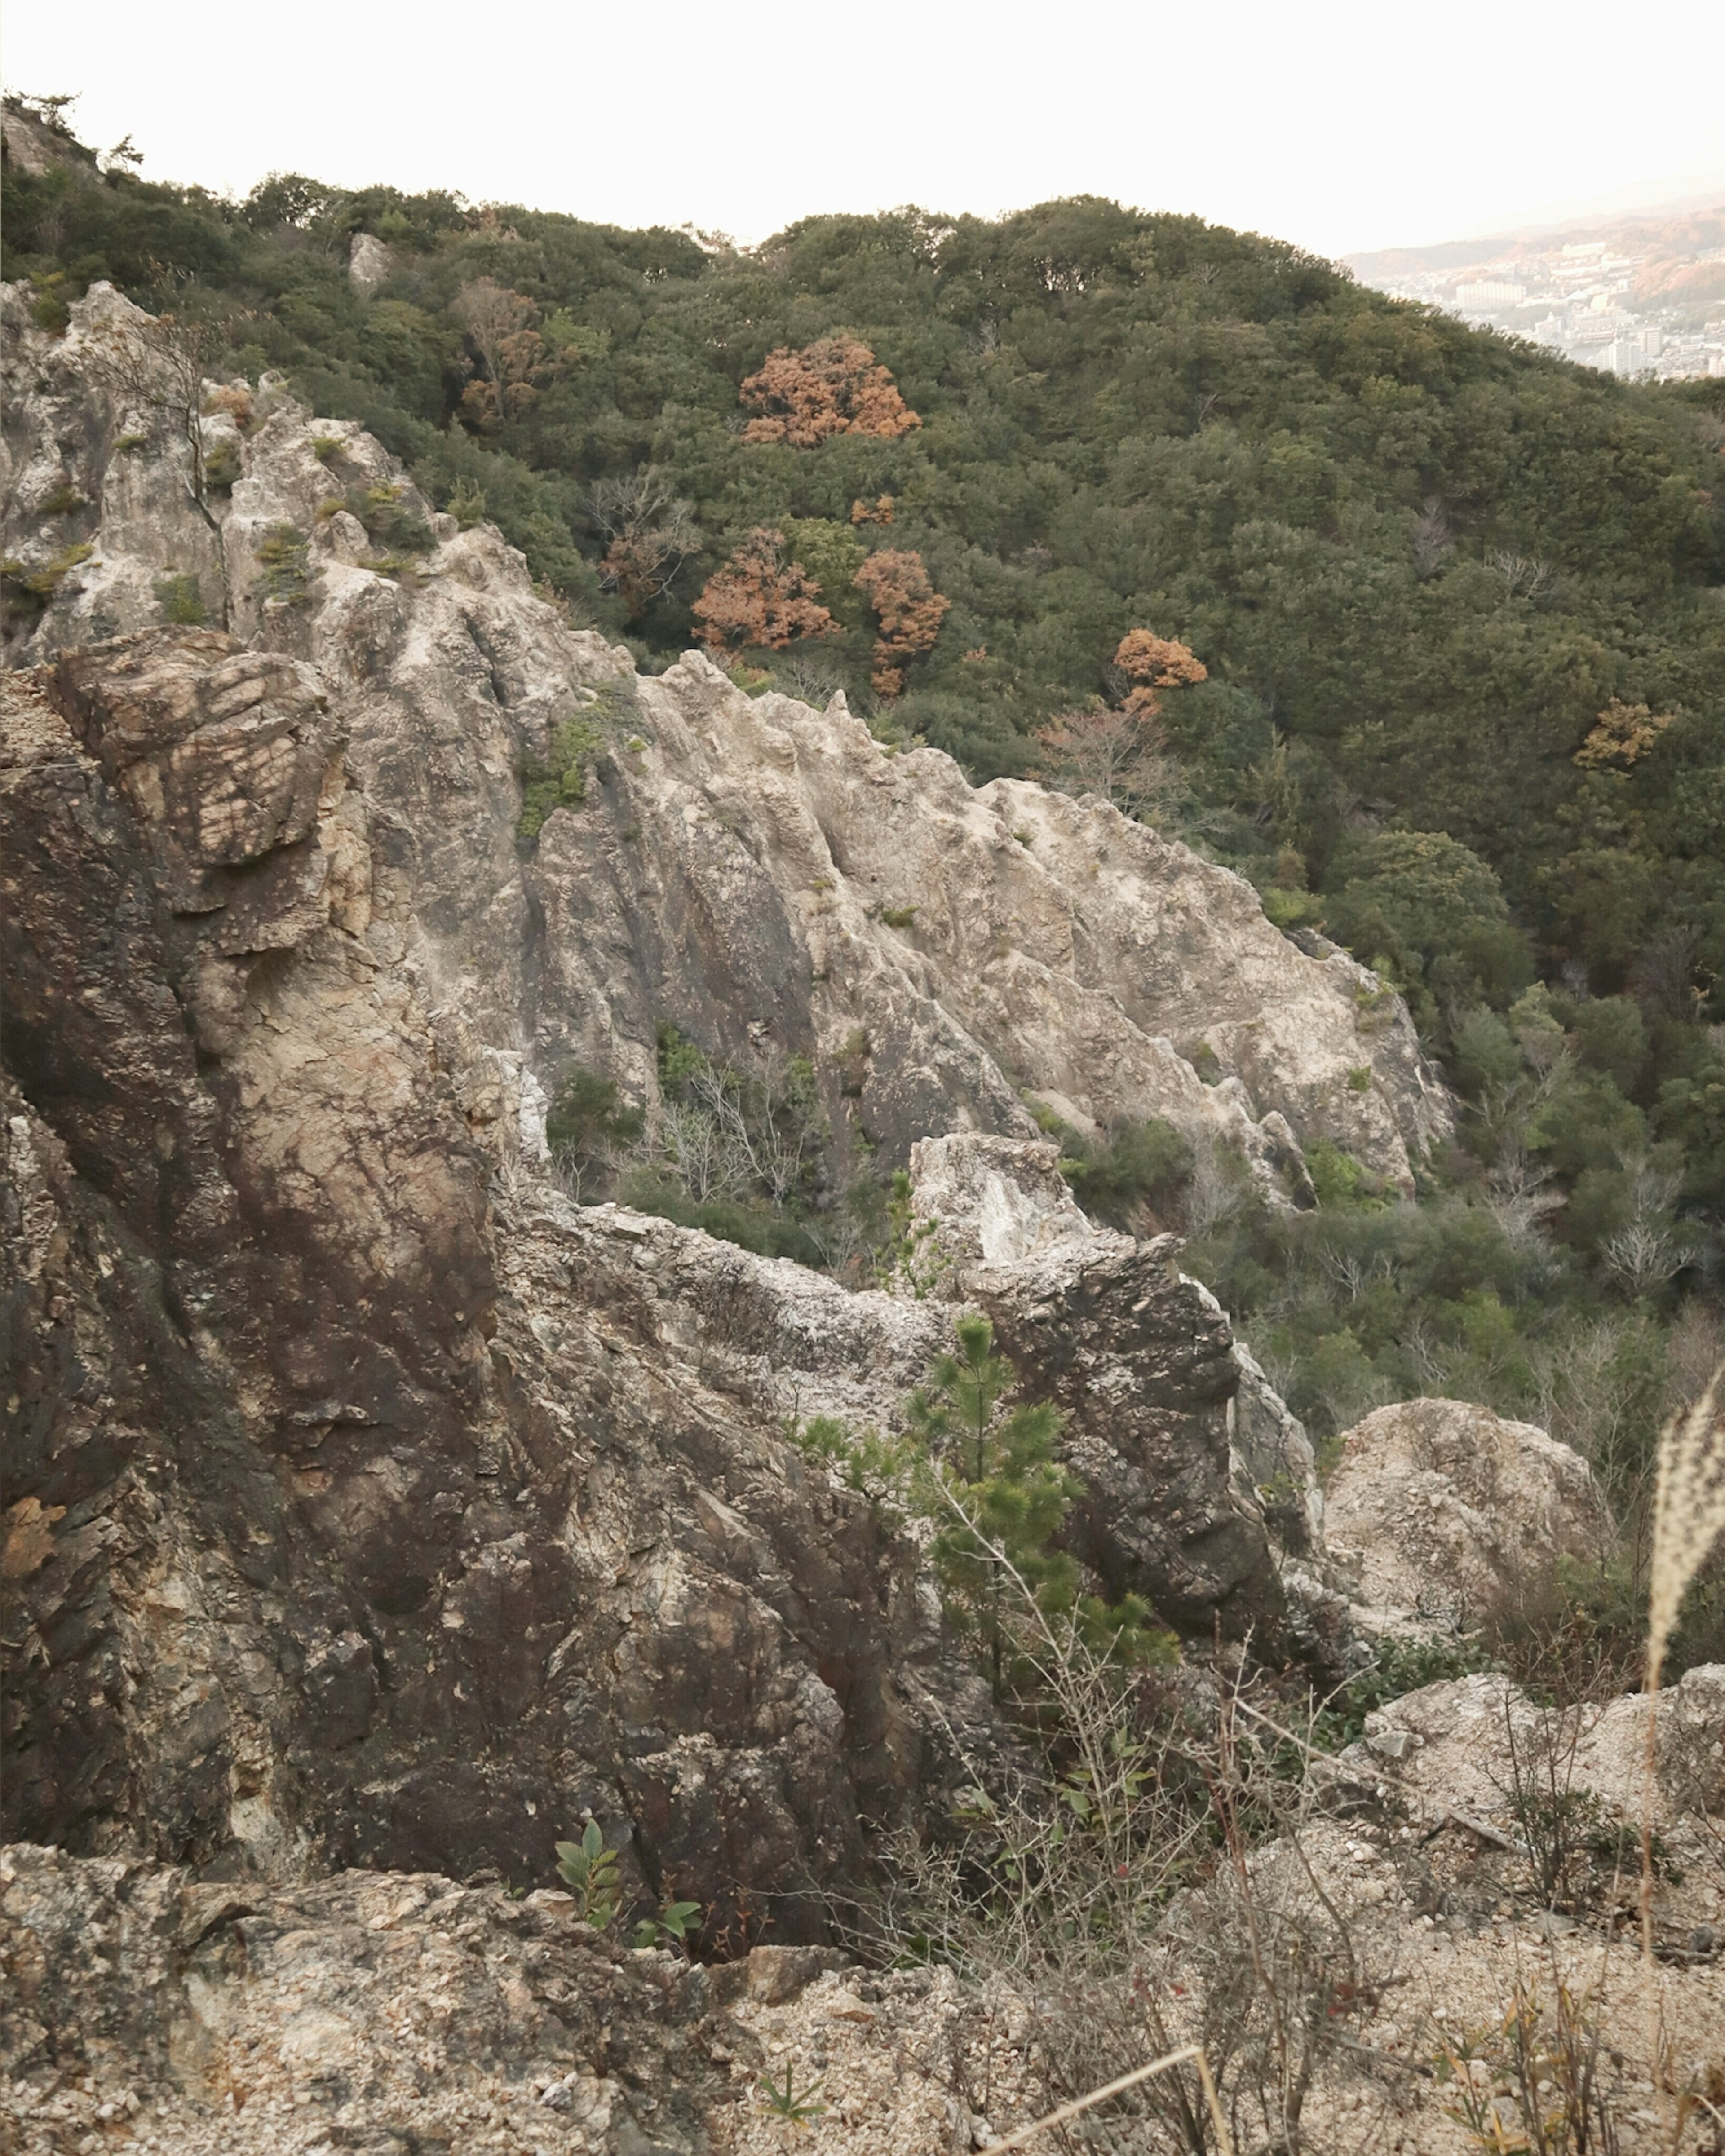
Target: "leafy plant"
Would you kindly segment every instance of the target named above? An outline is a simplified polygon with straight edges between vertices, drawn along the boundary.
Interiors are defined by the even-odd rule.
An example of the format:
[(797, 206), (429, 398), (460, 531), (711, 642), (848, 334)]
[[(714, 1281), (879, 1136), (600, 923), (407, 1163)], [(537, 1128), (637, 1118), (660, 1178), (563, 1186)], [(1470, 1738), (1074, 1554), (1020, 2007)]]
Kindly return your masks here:
[(546, 761), (529, 766), (524, 780), (521, 811), (517, 825), (518, 834), (525, 840), (536, 839), (548, 816), (558, 807), (577, 807), (585, 802), (588, 767), (603, 748), (605, 737), (600, 728), (583, 712), (557, 721), (552, 728)]
[(243, 460), (237, 444), (224, 439), (218, 442), (204, 459), (204, 479), (208, 490), (218, 493), (230, 492), (243, 474)]
[(598, 1821), (589, 1819), (579, 1841), (557, 1843), (557, 1875), (574, 1897), (578, 1918), (600, 1930), (607, 1929), (617, 1916), (622, 1901), (616, 1852), (606, 1847)]
[(691, 1937), (699, 1930), (703, 1904), (691, 1901), (673, 1900), (664, 1903), (657, 1917), (641, 1919), (634, 1928), (633, 1943), (638, 1949), (655, 1947), (665, 1940), (673, 1941), (686, 1952)]
[(1174, 1659), (1173, 1644), (1139, 1599), (1128, 1594), (1112, 1604), (1080, 1594), (1078, 1565), (1055, 1540), (1082, 1486), (1053, 1455), (1064, 1416), (1051, 1403), (1008, 1402), (1019, 1381), (1010, 1362), (994, 1353), (993, 1327), (986, 1317), (968, 1313), (956, 1323), (957, 1352), (941, 1357), (906, 1405), (906, 1424), (929, 1461), (924, 1508), (936, 1522), (931, 1551), (948, 1614), (975, 1639), (997, 1701), (1005, 1701), (1022, 1659), (1021, 1620), (1026, 1595), (1045, 1618), (1069, 1614), (1093, 1645), (1124, 1664), (1154, 1665)]
[(33, 563), (10, 557), (0, 562), (0, 578), (22, 593), (43, 603), (51, 600), (67, 576), (95, 552), (93, 542), (79, 542), (60, 550), (42, 562)]
[(263, 573), (261, 580), (267, 596), (295, 604), (303, 601), (308, 586), (308, 541), (292, 523), (279, 522), (270, 526), (254, 550)]
[(385, 481), (350, 488), (344, 505), (364, 528), (374, 545), (393, 557), (408, 557), (429, 552), (436, 547), (436, 537), (427, 521), (407, 502), (405, 485)]
[(795, 2087), (793, 2064), (788, 2061), (784, 2067), (783, 2087), (779, 2087), (770, 2075), (760, 2078), (757, 2087), (768, 2109), (776, 2117), (800, 2127), (809, 2124), (826, 2112), (827, 2106), (819, 2099), (824, 2082), (819, 2078), (804, 2084), (800, 2091)]

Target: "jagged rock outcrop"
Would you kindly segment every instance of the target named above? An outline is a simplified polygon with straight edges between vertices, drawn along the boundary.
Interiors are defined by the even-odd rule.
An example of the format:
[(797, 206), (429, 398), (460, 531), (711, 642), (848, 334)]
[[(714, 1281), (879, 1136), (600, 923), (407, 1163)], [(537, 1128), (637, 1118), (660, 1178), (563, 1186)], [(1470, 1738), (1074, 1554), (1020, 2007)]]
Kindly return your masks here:
[[(524, 1056), (549, 1091), (577, 1063), (606, 1070), (647, 1106), (655, 1101), (655, 1023), (669, 1018), (714, 1052), (745, 1060), (765, 1045), (813, 1055), (832, 1127), (901, 1164), (916, 1137), (957, 1127), (1033, 1136), (1019, 1091), (1028, 1087), (1082, 1127), (1162, 1113), (1200, 1138), (1238, 1145), (1271, 1186), (1300, 1188), (1299, 1145), (1322, 1136), (1405, 1185), (1409, 1155), (1448, 1127), (1444, 1096), (1425, 1070), (1401, 1004), (1346, 957), (1309, 957), (1267, 923), (1249, 886), (1101, 805), (1005, 780), (974, 792), (937, 752), (889, 755), (839, 701), (819, 715), (783, 696), (746, 697), (698, 654), (651, 680), (593, 634), (569, 632), (494, 532), (433, 516), (381, 448), (350, 424), (314, 420), (269, 380), (200, 423), (241, 469), (208, 524), (186, 494), (183, 445), (159, 408), (105, 385), (101, 352), (137, 332), (136, 311), (98, 285), (54, 341), (8, 298), (8, 553), (39, 572), (74, 542), (90, 549), (14, 626), (10, 650), (23, 662), (157, 620), (162, 578), (196, 574), (213, 607), (220, 547), (236, 635), (313, 663), (347, 740), (349, 766), (387, 839), (378, 874), (409, 899), (408, 955), (434, 1006), (456, 1006), (484, 1044)], [(516, 843), (520, 773), (598, 689), (606, 748), (586, 806), (553, 814), (526, 862)], [(437, 542), (410, 575), (375, 548), (345, 502), (393, 486)]]
[[(960, 1740), (980, 1756), (997, 1740), (985, 1697), (946, 1636), (916, 1544), (801, 1459), (786, 1427), (817, 1411), (886, 1423), (948, 1334), (954, 1294), (986, 1309), (1031, 1389), (1058, 1400), (1088, 1491), (1074, 1535), (1098, 1579), (1207, 1636), (1218, 1620), (1333, 1656), (1308, 1448), (1204, 1291), (1178, 1275), (1176, 1244), (1096, 1231), (1072, 1204), (1019, 1096), (1026, 1084), (1076, 1118), (1165, 1112), (1294, 1185), (1301, 1139), (1327, 1131), (1394, 1178), (1441, 1118), (1399, 1008), (1348, 961), (1312, 962), (1269, 927), (1245, 886), (1101, 807), (1014, 786), (972, 791), (944, 757), (887, 754), (846, 711), (744, 696), (697, 654), (655, 680), (542, 601), (496, 533), (432, 517), (375, 442), (261, 387), (202, 422), (240, 468), (208, 523), (187, 497), (172, 427), (91, 372), (90, 343), (135, 320), (100, 288), (55, 341), (8, 309), (9, 549), (90, 546), (15, 625), (14, 656), (54, 663), (6, 676), (0, 783), (8, 938), (8, 1820), (24, 1837), (284, 1880), (350, 1863), (544, 1879), (556, 1836), (589, 1808), (619, 1843), (631, 1894), (694, 1892), (721, 1928), (747, 1900), (795, 1938), (860, 1866), (865, 1824), (911, 1815)], [(612, 1072), (650, 1108), (661, 1018), (723, 1055), (809, 1053), (836, 1140), (911, 1160), (946, 1270), (932, 1296), (868, 1293), (611, 1207), (581, 1210), (536, 1179), (547, 1097), (575, 1063)], [(609, 730), (588, 798), (520, 840), (522, 773), (572, 720)], [(211, 578), (220, 547), (231, 629), (143, 628), (164, 575)], [(332, 487), (428, 520), (420, 567), (382, 560)], [(1205, 1086), (1173, 1045), (1200, 1022), (1229, 1081)], [(48, 515), (62, 482), (87, 506)]]
[(1533, 1425), (1506, 1420), (1485, 1409), (1456, 1400), (1420, 1399), (1378, 1409), (1346, 1434), (1325, 1492), (1324, 1518), (1332, 1556), (1352, 1572), (1361, 1596), (1387, 1622), (1412, 1620), (1452, 1626), (1520, 1602), (1536, 1601), (1548, 1587), (1559, 1558), (1598, 1561), (1615, 1546), (1616, 1528), (1588, 1464), (1573, 1450)]

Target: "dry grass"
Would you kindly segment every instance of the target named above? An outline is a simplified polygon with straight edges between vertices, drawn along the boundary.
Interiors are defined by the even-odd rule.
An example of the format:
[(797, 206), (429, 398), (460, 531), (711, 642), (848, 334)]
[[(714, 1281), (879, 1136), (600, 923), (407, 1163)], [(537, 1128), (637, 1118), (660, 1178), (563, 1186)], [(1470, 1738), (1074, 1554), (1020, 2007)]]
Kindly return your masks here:
[[(1725, 1363), (1720, 1364), (1700, 1397), (1685, 1411), (1672, 1417), (1661, 1435), (1658, 1455), (1650, 1587), (1645, 1690), (1656, 1701), (1666, 1647), (1678, 1621), (1683, 1599), (1725, 1523), (1725, 1413), (1719, 1400)], [(1669, 2052), (1663, 1986), (1655, 1958), (1652, 1917), (1654, 1881), (1653, 1819), (1657, 1727), (1656, 1707), (1648, 1716), (1641, 1830), (1640, 1912), (1649, 2058), (1655, 2063), (1666, 2148), (1675, 2153), (1682, 2133), (1685, 2105), (1669, 2074), (1657, 2070)]]

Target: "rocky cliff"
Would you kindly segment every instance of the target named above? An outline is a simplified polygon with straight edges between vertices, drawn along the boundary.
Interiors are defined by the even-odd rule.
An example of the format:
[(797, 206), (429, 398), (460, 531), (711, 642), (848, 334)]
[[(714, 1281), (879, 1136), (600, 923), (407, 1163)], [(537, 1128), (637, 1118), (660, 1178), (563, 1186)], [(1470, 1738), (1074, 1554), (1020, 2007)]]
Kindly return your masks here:
[[(1096, 1579), (1201, 1635), (1248, 1626), (1322, 1659), (1337, 1643), (1305, 1439), (1163, 1240), (1096, 1230), (1070, 1202), (1023, 1099), (1028, 1091), (1081, 1127), (1157, 1113), (1236, 1153), (1286, 1203), (1300, 1193), (1301, 1146), (1324, 1137), (1396, 1181), (1446, 1116), (1399, 1004), (1344, 957), (1306, 955), (1267, 924), (1246, 885), (1103, 806), (1007, 782), (974, 792), (942, 755), (888, 752), (847, 710), (743, 695), (699, 654), (654, 678), (541, 598), (495, 531), (434, 515), (376, 443), (262, 388), (200, 386), (197, 470), (140, 316), (100, 287), (53, 340), (5, 298), (10, 651), (1, 781), (8, 932), (8, 1823), (26, 1838), (280, 1881), (349, 1864), (543, 1879), (555, 1837), (589, 1810), (619, 1848), (632, 1894), (696, 1893), (716, 1938), (770, 1915), (782, 1939), (819, 1931), (825, 1896), (857, 1876), (868, 1823), (906, 1816), (947, 1770), (954, 1735), (994, 1744), (988, 1706), (946, 1635), (916, 1543), (803, 1459), (786, 1432), (814, 1411), (890, 1423), (966, 1301), (986, 1311), (1031, 1390), (1067, 1409), (1066, 1454), (1086, 1482), (1074, 1546)], [(908, 1166), (942, 1251), (940, 1295), (863, 1291), (616, 1207), (578, 1208), (539, 1178), (544, 1101), (578, 1065), (658, 1111), (655, 1028), (667, 1019), (716, 1055), (807, 1055), (839, 1152)], [(522, 783), (577, 721), (593, 746), (590, 783), (522, 839)], [(195, 581), (228, 627), (157, 625)], [(410, 538), (393, 555), (358, 512)]]

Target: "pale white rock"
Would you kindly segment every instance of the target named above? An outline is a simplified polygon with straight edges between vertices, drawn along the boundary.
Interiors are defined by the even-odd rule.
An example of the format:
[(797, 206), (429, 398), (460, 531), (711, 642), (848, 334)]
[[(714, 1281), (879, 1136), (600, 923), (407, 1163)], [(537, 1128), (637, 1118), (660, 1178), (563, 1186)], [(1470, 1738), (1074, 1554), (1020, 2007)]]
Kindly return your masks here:
[(1488, 1409), (1458, 1401), (1424, 1399), (1378, 1409), (1346, 1434), (1324, 1496), (1326, 1530), (1332, 1556), (1354, 1570), (1361, 1599), (1386, 1614), (1451, 1626), (1543, 1587), (1558, 1557), (1598, 1558), (1614, 1546), (1615, 1527), (1590, 1469), (1577, 1453), (1533, 1425), (1504, 1420)]
[(393, 254), (386, 244), (372, 234), (362, 232), (353, 234), (350, 245), (348, 275), (351, 284), (366, 296), (388, 277), (393, 267)]

